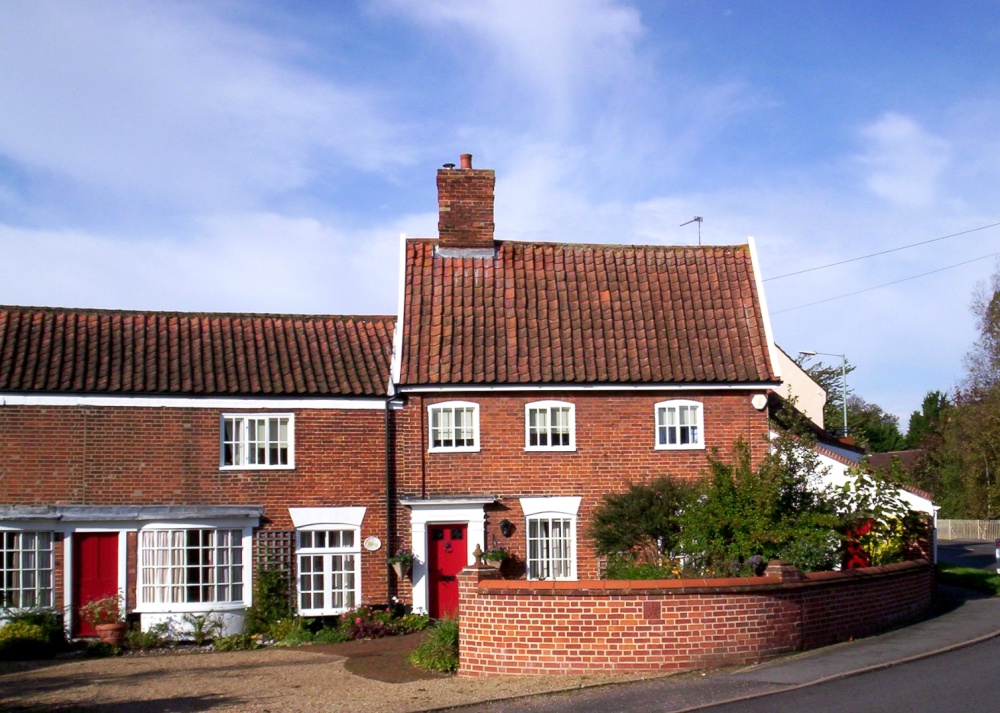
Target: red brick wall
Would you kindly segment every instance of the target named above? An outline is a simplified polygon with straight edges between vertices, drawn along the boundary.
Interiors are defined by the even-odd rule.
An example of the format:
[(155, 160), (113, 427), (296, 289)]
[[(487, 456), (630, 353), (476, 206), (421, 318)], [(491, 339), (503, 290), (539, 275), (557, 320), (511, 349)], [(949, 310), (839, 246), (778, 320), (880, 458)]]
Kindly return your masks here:
[[(578, 577), (598, 577), (597, 562), (586, 527), (604, 494), (623, 491), (631, 483), (648, 481), (662, 475), (693, 481), (704, 474), (712, 448), (726, 458), (739, 438), (749, 444), (756, 460), (766, 454), (767, 414), (753, 408), (749, 401), (755, 392), (749, 391), (609, 392), (457, 393), (442, 397), (410, 396), (404, 409), (397, 414), (397, 489), (401, 496), (498, 495), (499, 504), (487, 508), (487, 545), (503, 544), (523, 562), (526, 546), (523, 517), (518, 499), (523, 496), (583, 496), (578, 517)], [(472, 453), (427, 453), (427, 405), (454, 399), (480, 404), (480, 451)], [(525, 403), (542, 400), (559, 400), (575, 404), (576, 450), (572, 452), (525, 452), (524, 447)], [(668, 399), (689, 399), (703, 403), (706, 450), (655, 450), (654, 404)], [(505, 518), (518, 525), (510, 540), (503, 537), (496, 526)], [(401, 522), (409, 516), (404, 510)]]
[[(361, 535), (386, 539), (384, 410), (272, 410), (295, 413), (295, 468), (291, 470), (219, 470), (220, 409), (65, 406), (0, 406), (0, 504), (99, 505), (264, 505), (262, 528), (292, 530), (288, 507), (367, 506)], [(385, 551), (362, 554), (362, 594), (367, 602), (383, 604), (386, 598)]]
[(907, 563), (845, 572), (806, 574), (803, 581), (793, 583), (774, 577), (711, 580), (532, 582), (495, 579), (495, 571), (468, 568), (460, 574), (460, 674), (469, 676), (650, 671), (680, 671), (709, 666), (758, 662), (786, 652), (811, 648), (864, 635), (919, 616), (930, 606), (934, 584), (933, 568), (926, 562)]

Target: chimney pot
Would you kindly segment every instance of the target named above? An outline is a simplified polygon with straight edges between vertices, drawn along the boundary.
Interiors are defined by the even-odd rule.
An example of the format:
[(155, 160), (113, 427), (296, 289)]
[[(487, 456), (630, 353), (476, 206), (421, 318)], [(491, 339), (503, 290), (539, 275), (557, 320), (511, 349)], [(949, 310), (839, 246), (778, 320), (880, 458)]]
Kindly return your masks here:
[(495, 175), (494, 170), (472, 169), (472, 154), (462, 154), (460, 158), (460, 170), (445, 168), (437, 170), (437, 180), (439, 207), (439, 246), (446, 248), (494, 248), (494, 197)]

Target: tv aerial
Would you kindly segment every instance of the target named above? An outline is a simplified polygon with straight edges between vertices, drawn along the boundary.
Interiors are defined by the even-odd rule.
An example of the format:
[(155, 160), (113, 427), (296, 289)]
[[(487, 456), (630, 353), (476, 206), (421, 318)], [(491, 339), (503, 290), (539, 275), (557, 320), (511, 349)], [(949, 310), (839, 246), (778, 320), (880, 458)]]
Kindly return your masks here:
[(703, 216), (696, 216), (692, 219), (680, 225), (679, 227), (683, 227), (689, 224), (694, 223), (698, 223), (698, 245), (701, 246), (701, 225), (703, 221)]

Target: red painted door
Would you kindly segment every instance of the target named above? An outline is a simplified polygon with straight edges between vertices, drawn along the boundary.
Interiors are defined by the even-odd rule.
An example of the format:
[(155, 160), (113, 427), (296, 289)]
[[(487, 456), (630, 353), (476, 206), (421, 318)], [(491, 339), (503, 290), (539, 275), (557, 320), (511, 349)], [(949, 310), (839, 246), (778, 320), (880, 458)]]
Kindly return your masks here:
[(119, 592), (118, 573), (118, 532), (73, 533), (73, 572), (74, 634), (78, 636), (92, 636), (96, 635), (91, 626), (81, 620), (78, 614), (79, 607), (92, 600), (114, 595)]
[(430, 525), (428, 531), (429, 606), (428, 613), (434, 619), (456, 614), (458, 610), (458, 582), (456, 576), (468, 563), (467, 525), (460, 524), (452, 525)]

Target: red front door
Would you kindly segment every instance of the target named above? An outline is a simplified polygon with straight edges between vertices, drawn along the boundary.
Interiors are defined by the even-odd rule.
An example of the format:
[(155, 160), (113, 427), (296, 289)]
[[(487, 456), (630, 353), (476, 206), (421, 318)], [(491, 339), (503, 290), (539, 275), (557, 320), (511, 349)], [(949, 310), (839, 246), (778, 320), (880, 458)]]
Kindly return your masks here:
[(440, 618), (456, 614), (458, 610), (458, 583), (456, 575), (468, 564), (467, 524), (453, 524), (451, 525), (430, 525), (428, 529), (429, 615), (433, 618)]
[(119, 590), (118, 573), (118, 532), (101, 532), (97, 533), (73, 533), (73, 572), (74, 634), (78, 636), (92, 636), (97, 635), (90, 625), (82, 621), (78, 613), (81, 606), (93, 600), (117, 594)]

